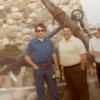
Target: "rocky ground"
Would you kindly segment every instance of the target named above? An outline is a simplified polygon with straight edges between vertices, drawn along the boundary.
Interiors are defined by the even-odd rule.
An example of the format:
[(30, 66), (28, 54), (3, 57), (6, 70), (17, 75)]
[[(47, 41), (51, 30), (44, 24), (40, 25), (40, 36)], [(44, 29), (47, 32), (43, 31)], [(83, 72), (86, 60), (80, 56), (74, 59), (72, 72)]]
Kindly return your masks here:
[[(0, 76), (0, 86), (1, 84), (0, 93), (0, 99), (3, 100), (37, 100), (37, 96), (34, 83), (34, 79), (32, 75), (32, 70), (31, 68), (27, 68), (23, 66), (21, 69), (20, 73), (17, 75), (15, 75), (11, 72), (4, 76)], [(94, 72), (94, 68), (93, 70), (88, 70), (88, 80), (87, 80), (89, 88), (90, 96), (90, 100), (99, 100), (100, 98), (100, 88), (98, 88), (98, 82), (95, 71)], [(61, 99), (59, 100), (66, 100), (66, 99), (68, 100), (69, 98), (69, 94), (66, 83), (64, 82), (59, 83), (58, 81), (57, 86), (58, 84), (59, 95)], [(46, 92), (46, 95), (48, 99), (46, 100), (51, 100), (50, 97), (49, 92)], [(46, 91), (48, 91), (47, 88)]]

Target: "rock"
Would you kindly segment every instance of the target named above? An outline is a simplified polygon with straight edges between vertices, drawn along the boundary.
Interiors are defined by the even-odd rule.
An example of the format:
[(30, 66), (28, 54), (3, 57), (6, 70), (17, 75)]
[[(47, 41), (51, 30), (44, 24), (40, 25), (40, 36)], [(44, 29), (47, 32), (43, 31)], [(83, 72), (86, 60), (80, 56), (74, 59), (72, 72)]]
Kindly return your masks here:
[[(16, 41), (18, 41), (16, 42), (22, 41), (23, 34), (20, 32), (18, 32), (16, 36), (17, 37)], [(21, 42), (21, 43), (22, 43), (23, 42)]]
[[(11, 92), (7, 92), (5, 93), (1, 95), (0, 95), (0, 99), (3, 100), (14, 100), (14, 99)], [(1, 90), (0, 93), (1, 94)]]
[(38, 100), (37, 94), (35, 89), (34, 91), (31, 92), (28, 96), (26, 100)]
[(58, 5), (60, 2), (60, 0), (52, 0), (50, 1), (56, 5)]
[(5, 82), (2, 86), (2, 88), (9, 88), (13, 86), (13, 83), (10, 76), (8, 75), (6, 75), (5, 78)]
[(66, 4), (66, 5), (70, 3), (70, 0), (60, 0), (61, 4)]
[(78, 0), (71, 0), (70, 3), (72, 5), (76, 4), (76, 3), (80, 1)]
[(3, 44), (4, 46), (10, 43), (9, 39), (6, 37), (3, 39)]
[(5, 13), (7, 14), (11, 13), (11, 8), (8, 6), (7, 5), (4, 9)]
[(12, 25), (16, 23), (15, 22), (14, 19), (10, 18), (8, 20), (7, 18), (7, 23), (8, 25)]
[(31, 29), (27, 28), (23, 28), (22, 33), (25, 34), (31, 33)]
[(29, 35), (25, 35), (25, 37), (24, 35), (22, 39), (25, 41), (30, 41), (32, 38), (33, 37)]
[(15, 90), (12, 95), (13, 95), (14, 100), (25, 100), (26, 91), (21, 89), (17, 90), (19, 89), (15, 89)]
[(29, 14), (29, 17), (31, 18), (34, 17), (32, 18), (36, 17), (37, 19), (38, 15), (39, 14), (37, 14), (33, 12)]
[(19, 12), (19, 8), (17, 7), (11, 7), (11, 12)]
[(1, 49), (3, 49), (4, 48), (3, 41), (4, 40), (0, 39), (0, 45), (1, 43), (0, 48)]
[(27, 8), (34, 9), (37, 7), (37, 3), (31, 3), (27, 6), (29, 7)]
[(11, 12), (11, 17), (15, 19), (19, 19), (23, 17), (23, 14), (19, 12), (13, 12), (12, 14)]
[(4, 10), (5, 6), (4, 5), (0, 5), (0, 10)]
[(4, 29), (8, 28), (8, 24), (3, 24), (2, 27)]
[(28, 23), (32, 23), (33, 21), (33, 19), (32, 18), (28, 18), (26, 21), (27, 25)]
[(4, 11), (2, 10), (0, 10), (0, 18), (6, 18), (6, 15)]

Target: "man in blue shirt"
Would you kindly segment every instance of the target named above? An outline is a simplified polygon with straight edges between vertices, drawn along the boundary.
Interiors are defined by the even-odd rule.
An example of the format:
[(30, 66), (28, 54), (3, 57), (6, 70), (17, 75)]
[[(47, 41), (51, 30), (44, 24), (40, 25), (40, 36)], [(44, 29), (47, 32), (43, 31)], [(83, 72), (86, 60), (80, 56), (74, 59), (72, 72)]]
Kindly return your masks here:
[(33, 40), (32, 39), (28, 45), (26, 52), (25, 59), (33, 68), (34, 70), (34, 75), (36, 87), (37, 92), (39, 100), (46, 100), (44, 90), (45, 90), (44, 86), (44, 82), (46, 82), (50, 91), (52, 98), (52, 100), (59, 100), (58, 95), (56, 84), (54, 80), (54, 71), (52, 67), (52, 63), (51, 61), (52, 59), (55, 65), (56, 70), (56, 74), (59, 78), (60, 77), (59, 66), (57, 58), (54, 47), (53, 48), (53, 44), (51, 40), (45, 37), (46, 28), (44, 24), (42, 23), (38, 23), (35, 28), (35, 38)]

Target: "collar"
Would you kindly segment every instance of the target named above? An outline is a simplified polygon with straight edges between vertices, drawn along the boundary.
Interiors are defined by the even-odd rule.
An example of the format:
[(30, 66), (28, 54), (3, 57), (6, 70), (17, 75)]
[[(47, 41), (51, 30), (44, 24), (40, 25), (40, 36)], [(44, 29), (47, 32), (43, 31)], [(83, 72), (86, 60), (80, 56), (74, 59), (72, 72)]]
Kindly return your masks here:
[(35, 38), (35, 42), (43, 42), (48, 40), (46, 39), (48, 38), (44, 37), (43, 41), (40, 41), (42, 40), (36, 37)]
[(74, 37), (73, 34), (68, 40), (64, 40), (66, 39), (63, 37), (63, 41), (65, 41), (65, 42), (68, 41), (72, 41)]

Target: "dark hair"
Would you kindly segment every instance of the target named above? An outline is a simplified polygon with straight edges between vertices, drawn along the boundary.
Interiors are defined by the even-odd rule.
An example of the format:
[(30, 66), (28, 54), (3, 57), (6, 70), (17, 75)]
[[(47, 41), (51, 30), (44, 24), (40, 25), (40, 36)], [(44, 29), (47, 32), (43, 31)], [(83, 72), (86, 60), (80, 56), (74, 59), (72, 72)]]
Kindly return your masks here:
[(38, 23), (35, 27), (35, 33), (37, 31), (37, 27), (40, 27), (44, 29), (44, 31), (46, 31), (46, 27), (44, 23)]
[(64, 25), (63, 28), (70, 28), (66, 25)]
[(71, 27), (70, 26), (64, 25), (63, 28), (70, 28), (71, 30)]
[(63, 28), (68, 28), (72, 31), (73, 31), (72, 28), (72, 27), (65, 25), (64, 24)]

